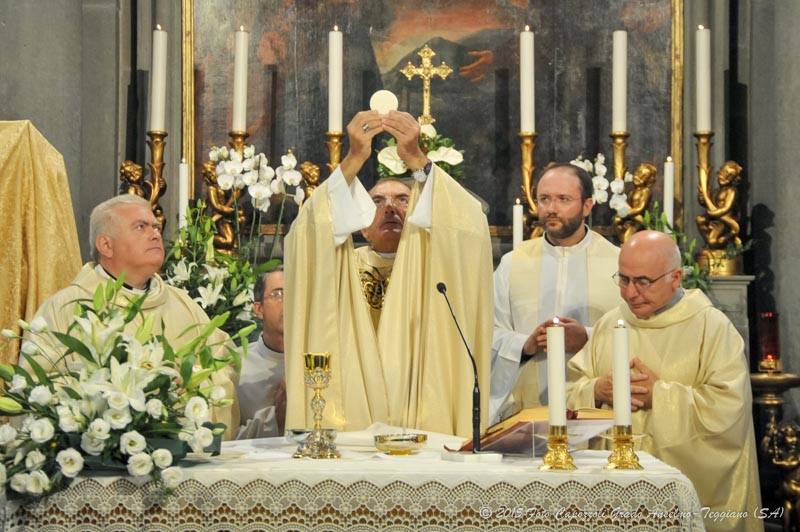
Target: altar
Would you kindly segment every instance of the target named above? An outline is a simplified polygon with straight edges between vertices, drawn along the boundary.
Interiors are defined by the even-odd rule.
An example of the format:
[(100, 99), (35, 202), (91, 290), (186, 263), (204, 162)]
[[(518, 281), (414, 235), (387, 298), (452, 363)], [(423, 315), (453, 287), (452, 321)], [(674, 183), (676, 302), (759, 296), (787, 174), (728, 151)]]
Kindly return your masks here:
[(574, 451), (576, 471), (540, 471), (541, 459), (505, 458), (499, 463), (470, 463), (443, 461), (439, 451), (426, 450), (411, 456), (394, 456), (343, 448), (341, 460), (291, 459), (295, 446), (280, 438), (225, 443), (221, 456), (182, 462), (185, 480), (168, 496), (151, 480), (91, 472), (76, 479), (68, 489), (32, 504), (5, 503), (2, 530), (302, 530), (415, 530), (423, 528), (437, 530), (487, 530), (499, 528), (561, 530), (591, 530), (602, 524), (605, 529), (670, 530), (704, 530), (700, 504), (691, 482), (681, 472), (644, 453), (639, 454), (644, 471), (606, 471), (607, 451)]

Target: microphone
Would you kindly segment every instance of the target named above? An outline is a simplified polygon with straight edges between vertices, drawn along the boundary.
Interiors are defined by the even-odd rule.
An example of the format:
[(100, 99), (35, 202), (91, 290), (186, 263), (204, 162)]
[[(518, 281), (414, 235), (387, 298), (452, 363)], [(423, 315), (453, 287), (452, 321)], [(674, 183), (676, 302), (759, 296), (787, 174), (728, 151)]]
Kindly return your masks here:
[(473, 430), (473, 446), (472, 444), (473, 453), (480, 453), (480, 392), (477, 366), (475, 358), (463, 334), (462, 330), (456, 317), (446, 292), (446, 286), (444, 282), (438, 282), (436, 286), (437, 290), (443, 295), (446, 301), (452, 317), (470, 358), (473, 367), (474, 379), (472, 418)]

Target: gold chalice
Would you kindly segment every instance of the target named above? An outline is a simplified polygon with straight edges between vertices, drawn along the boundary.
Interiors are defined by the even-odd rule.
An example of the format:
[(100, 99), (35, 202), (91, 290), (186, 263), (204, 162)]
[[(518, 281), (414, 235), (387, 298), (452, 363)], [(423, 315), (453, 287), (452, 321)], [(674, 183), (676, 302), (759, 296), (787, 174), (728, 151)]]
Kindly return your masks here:
[(329, 385), (331, 379), (330, 366), (331, 352), (309, 352), (304, 354), (305, 367), (304, 372), (304, 383), (315, 391), (311, 403), (311, 407), (314, 414), (314, 428), (305, 441), (298, 448), (293, 457), (297, 458), (308, 457), (315, 459), (334, 458), (340, 457), (333, 441), (335, 437), (335, 431), (322, 429), (322, 416), (326, 403), (320, 392)]

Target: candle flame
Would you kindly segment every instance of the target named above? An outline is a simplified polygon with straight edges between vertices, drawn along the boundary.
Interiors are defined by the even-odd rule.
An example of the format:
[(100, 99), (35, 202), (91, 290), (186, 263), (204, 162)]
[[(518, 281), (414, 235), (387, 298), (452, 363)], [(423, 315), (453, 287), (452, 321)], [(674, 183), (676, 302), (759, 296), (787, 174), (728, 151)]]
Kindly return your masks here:
[(243, 33), (244, 29), (243, 25), (240, 25), (240, 31), (242, 31)]
[(553, 318), (553, 325), (556, 326), (560, 325), (560, 321), (558, 317), (557, 316)]
[(183, 156), (181, 160), (182, 164), (185, 164), (186, 162), (185, 156), (184, 158)]
[(698, 25), (697, 29), (700, 30), (701, 30), (705, 29), (704, 25), (700, 24), (701, 25)]
[(671, 163), (672, 161), (673, 163), (673, 160), (671, 156), (667, 156), (666, 161)]
[(334, 25), (334, 27), (333, 31), (339, 31), (338, 26), (339, 25)]
[(526, 24), (525, 26), (525, 30), (523, 30), (527, 32), (531, 30), (530, 29), (529, 25)]
[(161, 27), (160, 24), (157, 24), (156, 27), (157, 30), (160, 31), (163, 29)]
[(516, 204), (519, 205), (520, 203), (520, 199), (518, 198), (516, 198)]
[(623, 328), (625, 327), (625, 324), (623, 320), (621, 319), (619, 319), (617, 323), (616, 327)]

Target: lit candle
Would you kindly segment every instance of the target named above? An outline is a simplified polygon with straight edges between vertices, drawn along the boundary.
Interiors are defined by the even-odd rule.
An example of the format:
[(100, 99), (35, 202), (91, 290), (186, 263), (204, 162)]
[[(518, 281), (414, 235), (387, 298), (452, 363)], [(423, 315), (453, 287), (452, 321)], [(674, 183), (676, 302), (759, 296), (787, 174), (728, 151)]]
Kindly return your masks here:
[(628, 332), (623, 320), (619, 320), (617, 325), (614, 329), (612, 339), (612, 346), (613, 358), (612, 362), (613, 382), (613, 401), (614, 421), (615, 425), (631, 426), (631, 407), (630, 374), (629, 341)]
[(189, 204), (189, 168), (184, 157), (179, 166), (178, 200), (179, 208), (179, 227), (181, 228), (186, 227), (187, 223), (186, 215)]
[(663, 210), (666, 220), (670, 227), (673, 227), (674, 221), (674, 163), (670, 155), (668, 156), (664, 164), (664, 187)]
[(522, 242), (523, 234), (522, 228), (523, 210), (519, 198), (516, 198), (516, 204), (512, 206), (513, 222), (513, 250)]
[(612, 64), (612, 132), (622, 132), (627, 131), (627, 32), (623, 31), (614, 31), (612, 38), (612, 55), (613, 59)]
[(566, 426), (566, 395), (565, 344), (564, 327), (560, 325), (559, 320), (556, 316), (553, 320), (553, 325), (547, 328), (546, 334), (547, 338), (547, 366), (548, 388), (548, 410), (550, 426)]
[(149, 116), (150, 131), (165, 131), (166, 74), (167, 50), (167, 32), (161, 29), (160, 25), (157, 25), (156, 30), (153, 31), (152, 54), (150, 89), (150, 118)]
[(529, 30), (529, 26), (525, 25), (525, 29), (520, 35), (520, 128), (521, 132), (528, 133), (535, 131), (535, 113), (534, 96), (535, 92), (534, 79), (534, 34)]
[(710, 30), (699, 25), (696, 34), (696, 131), (711, 131), (711, 53)]
[(328, 118), (328, 132), (343, 132), (343, 122), (342, 118), (343, 112), (343, 34), (338, 30), (338, 26), (334, 26), (333, 31), (329, 32), (329, 47), (328, 102), (329, 111)]
[(243, 26), (240, 26), (240, 30), (235, 33), (234, 90), (232, 131), (246, 131), (247, 93), (247, 82), (248, 74), (247, 70), (248, 58), (249, 33), (244, 31)]

